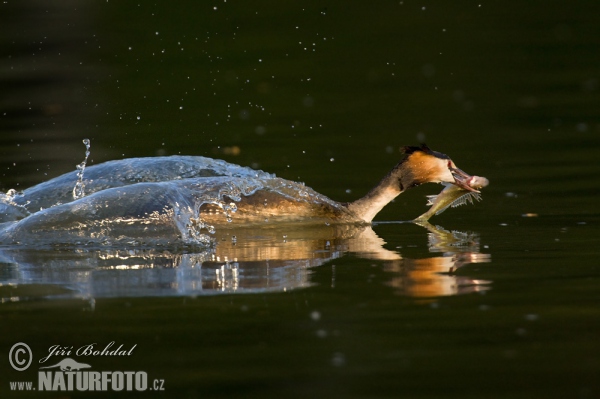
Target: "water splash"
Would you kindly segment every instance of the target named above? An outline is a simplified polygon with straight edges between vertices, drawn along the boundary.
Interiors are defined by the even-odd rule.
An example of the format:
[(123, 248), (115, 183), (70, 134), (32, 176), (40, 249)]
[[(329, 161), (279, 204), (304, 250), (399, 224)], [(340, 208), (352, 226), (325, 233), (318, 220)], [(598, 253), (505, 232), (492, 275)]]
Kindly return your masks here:
[(14, 189), (9, 189), (6, 194), (5, 197), (8, 202), (12, 202), (14, 198), (17, 194), (17, 191)]
[(17, 202), (23, 194), (18, 192), (14, 189), (10, 189), (5, 193), (0, 193), (0, 223), (18, 220), (23, 218), (29, 215), (30, 213), (26, 207), (30, 202), (26, 202), (22, 204)]
[[(336, 206), (333, 202), (302, 185), (278, 178), (271, 174), (207, 158), (182, 156), (124, 159), (86, 167), (89, 151), (89, 140), (85, 140), (86, 158), (74, 171), (27, 189), (20, 193), (11, 192), (0, 195), (0, 221), (0, 245), (27, 245), (31, 246), (70, 245), (92, 247), (174, 247), (189, 246), (212, 247), (216, 229), (246, 225), (252, 216), (258, 224), (272, 219), (268, 206), (276, 205), (278, 199), (288, 202), (314, 203), (317, 210), (321, 204)], [(258, 192), (267, 193), (269, 200), (260, 198), (256, 215), (246, 209), (245, 199)], [(343, 217), (344, 207), (338, 210)]]
[(87, 139), (83, 139), (83, 143), (86, 147), (85, 158), (81, 163), (76, 166), (78, 171), (77, 174), (77, 181), (73, 189), (73, 199), (76, 200), (85, 197), (85, 184), (83, 179), (84, 175), (85, 168), (90, 154), (90, 140), (86, 138)]
[(189, 219), (189, 222), (186, 226), (188, 236), (188, 240), (199, 243), (209, 244), (211, 241), (210, 237), (206, 235), (203, 231), (206, 230), (209, 234), (213, 234), (217, 231), (213, 226), (205, 222), (202, 218), (198, 217), (194, 218), (193, 217)]

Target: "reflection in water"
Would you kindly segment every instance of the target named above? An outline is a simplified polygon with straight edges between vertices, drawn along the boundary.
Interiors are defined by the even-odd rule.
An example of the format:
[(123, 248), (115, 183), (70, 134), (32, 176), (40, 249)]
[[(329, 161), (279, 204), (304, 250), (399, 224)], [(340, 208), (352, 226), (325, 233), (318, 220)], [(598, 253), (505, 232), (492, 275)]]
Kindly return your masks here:
[(82, 249), (66, 251), (47, 249), (6, 248), (0, 252), (0, 297), (3, 302), (32, 298), (78, 297), (83, 298), (153, 296), (192, 296), (225, 293), (277, 292), (311, 286), (311, 269), (349, 253), (364, 258), (384, 261), (384, 271), (391, 273), (389, 283), (399, 294), (417, 297), (451, 295), (486, 290), (488, 283), (454, 275), (455, 270), (468, 263), (489, 262), (491, 256), (479, 253), (478, 235), (447, 231), (429, 224), (421, 224), (428, 230), (430, 258), (406, 259), (397, 252), (383, 248), (384, 242), (369, 226), (327, 225), (297, 226), (292, 225), (267, 228), (243, 228), (217, 231), (215, 238), (217, 243), (214, 247), (192, 253), (152, 249)]
[(453, 273), (462, 266), (472, 263), (482, 263), (491, 261), (491, 255), (479, 253), (479, 237), (475, 234), (455, 231), (450, 232), (438, 226), (436, 227), (428, 223), (420, 223), (420, 225), (428, 229), (429, 251), (433, 253), (442, 253), (442, 256), (419, 259), (403, 259), (402, 264), (385, 264), (385, 270), (395, 274), (389, 284), (397, 289), (399, 293), (414, 297), (427, 297), (462, 294), (487, 290), (491, 282), (483, 280), (477, 280), (462, 276), (457, 276)]

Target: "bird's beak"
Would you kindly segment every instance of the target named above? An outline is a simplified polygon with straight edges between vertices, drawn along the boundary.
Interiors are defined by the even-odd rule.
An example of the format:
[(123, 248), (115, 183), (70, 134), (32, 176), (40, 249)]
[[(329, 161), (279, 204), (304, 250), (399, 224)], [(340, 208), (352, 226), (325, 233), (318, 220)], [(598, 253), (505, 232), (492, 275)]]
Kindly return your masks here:
[(470, 175), (458, 168), (449, 168), (455, 181), (454, 184), (459, 187), (471, 192), (475, 192), (479, 193), (480, 191), (475, 189), (470, 186), (471, 181), (474, 177)]

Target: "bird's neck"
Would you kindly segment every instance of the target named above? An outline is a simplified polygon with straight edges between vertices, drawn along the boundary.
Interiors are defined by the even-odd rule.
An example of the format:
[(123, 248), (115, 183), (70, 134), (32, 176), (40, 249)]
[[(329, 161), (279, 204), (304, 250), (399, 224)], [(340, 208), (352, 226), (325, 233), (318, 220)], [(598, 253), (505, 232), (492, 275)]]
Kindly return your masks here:
[(348, 209), (365, 222), (370, 222), (381, 210), (385, 206), (408, 188), (412, 186), (412, 180), (410, 172), (405, 174), (404, 165), (399, 164), (376, 186), (363, 197), (349, 204)]

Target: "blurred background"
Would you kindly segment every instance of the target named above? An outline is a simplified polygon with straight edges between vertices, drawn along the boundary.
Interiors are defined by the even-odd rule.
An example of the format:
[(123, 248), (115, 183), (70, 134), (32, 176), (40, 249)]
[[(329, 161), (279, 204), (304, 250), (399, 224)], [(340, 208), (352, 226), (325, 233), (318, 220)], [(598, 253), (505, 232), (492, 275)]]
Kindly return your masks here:
[[(470, 173), (490, 177), (490, 190), (509, 191), (514, 184), (556, 195), (557, 185), (541, 186), (551, 171), (553, 183), (560, 182), (560, 189), (583, 190), (570, 176), (590, 177), (598, 171), (595, 160), (599, 146), (600, 3), (594, 1), (458, 2), (424, 1), (340, 2), (300, 1), (196, 1), (168, 2), (98, 1), (92, 2), (23, 0), (0, 3), (0, 188), (19, 190), (74, 169), (84, 156), (83, 138), (91, 139), (91, 164), (127, 157), (181, 154), (209, 156), (275, 173), (279, 176), (300, 181), (337, 200), (348, 201), (364, 194), (400, 159), (399, 147), (425, 142), (432, 148), (450, 155), (459, 166)], [(386, 209), (383, 219), (396, 217)]]

